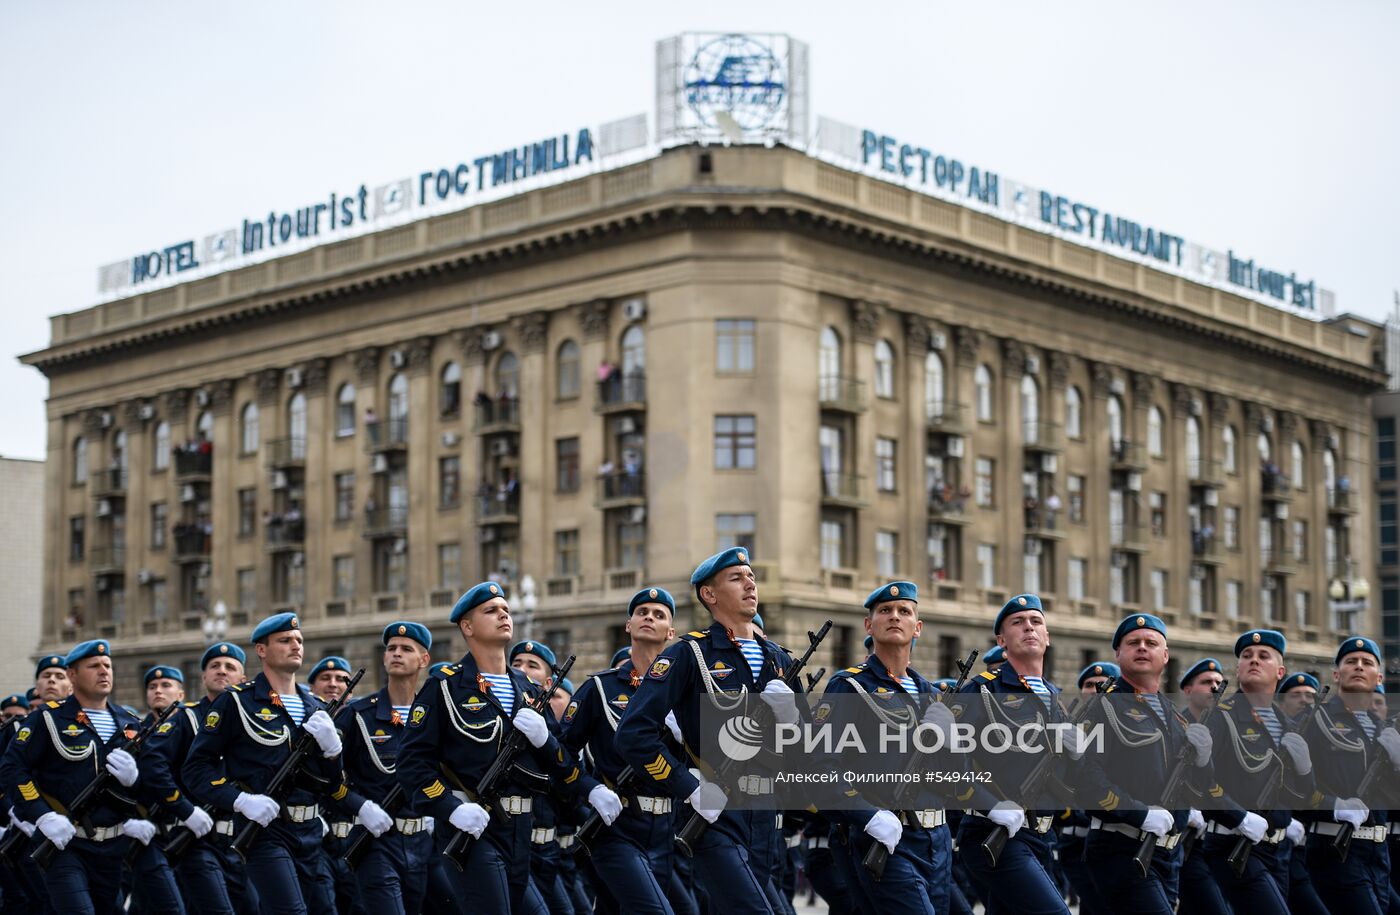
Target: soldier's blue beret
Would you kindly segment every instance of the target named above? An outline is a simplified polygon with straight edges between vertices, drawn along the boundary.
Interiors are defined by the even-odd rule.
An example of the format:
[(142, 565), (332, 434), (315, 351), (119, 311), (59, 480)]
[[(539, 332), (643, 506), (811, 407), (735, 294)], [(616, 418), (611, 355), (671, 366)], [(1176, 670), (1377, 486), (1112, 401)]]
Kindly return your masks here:
[(1116, 650), (1122, 641), (1129, 633), (1141, 629), (1150, 629), (1158, 632), (1166, 639), (1167, 631), (1166, 624), (1159, 617), (1145, 613), (1130, 615), (1121, 621), (1114, 634), (1111, 647)]
[(1342, 642), (1335, 657), (1334, 663), (1339, 665), (1343, 657), (1348, 654), (1360, 651), (1369, 652), (1376, 658), (1379, 664), (1381, 660), (1381, 655), (1377, 643), (1371, 639), (1359, 636), (1353, 636)]
[(384, 630), (382, 636), (382, 642), (386, 647), (392, 637), (399, 636), (408, 638), (420, 644), (426, 649), (430, 649), (432, 644), (432, 637), (427, 627), (419, 623), (408, 621), (399, 621), (388, 625)]
[(1387, 692), (1383, 683), (1378, 683), (1373, 692), (1383, 695)]
[(1321, 690), (1319, 682), (1313, 675), (1303, 672), (1288, 674), (1280, 683), (1277, 689), (1278, 694), (1283, 694), (1294, 688), (1305, 686), (1311, 687), (1315, 691)]
[(66, 668), (64, 656), (56, 655), (47, 655), (39, 659), (35, 672), (36, 681), (45, 669), (52, 668)]
[(512, 662), (520, 654), (527, 653), (535, 655), (543, 660), (552, 670), (557, 664), (557, 660), (553, 651), (543, 642), (532, 640), (517, 642), (511, 649), (508, 656), (508, 662)]
[(723, 569), (738, 565), (750, 565), (749, 551), (740, 547), (731, 547), (707, 558), (698, 565), (691, 576), (690, 582), (696, 591), (697, 600), (699, 600), (699, 587)]
[(867, 635), (864, 640), (863, 644), (866, 651), (872, 650), (873, 646), (873, 636)]
[(951, 690), (955, 687), (957, 682), (955, 678), (942, 678), (932, 681), (931, 685), (935, 688), (946, 692)]
[(1213, 658), (1202, 658), (1186, 671), (1179, 681), (1179, 687), (1184, 689), (1200, 674), (1209, 672), (1224, 673), (1219, 661)]
[(21, 707), (27, 710), (28, 706), (28, 701), (23, 695), (17, 694), (12, 694), (0, 700), (0, 709), (16, 706)]
[(500, 584), (493, 581), (487, 581), (476, 585), (463, 594), (455, 603), (450, 614), (450, 622), (457, 623), (470, 611), (480, 604), (497, 597), (505, 598), (505, 590)]
[(624, 646), (614, 653), (609, 666), (616, 669), (624, 660), (630, 658), (631, 646)]
[(571, 695), (576, 691), (574, 686), (568, 678), (564, 678), (560, 684), (560, 690)]
[(993, 646), (982, 655), (982, 662), (987, 665), (1002, 663), (1006, 660), (1006, 655), (1004, 647), (1000, 646)]
[(110, 657), (110, 645), (106, 640), (98, 639), (83, 642), (74, 647), (65, 658), (65, 666), (70, 668), (81, 660), (92, 657), (106, 656)]
[(1082, 688), (1086, 680), (1095, 677), (1102, 677), (1116, 678), (1120, 676), (1121, 672), (1117, 664), (1104, 661), (1099, 661), (1085, 667), (1078, 676), (1077, 687)]
[(37, 697), (37, 688), (32, 687), (26, 691), (25, 696), (26, 703), (33, 702)]
[(311, 670), (307, 678), (307, 683), (313, 683), (320, 674), (327, 671), (336, 671), (350, 675), (350, 665), (347, 659), (337, 656), (329, 656), (320, 660)]
[(1008, 600), (998, 614), (994, 622), (994, 634), (998, 634), (1005, 619), (1014, 614), (1031, 610), (1039, 611), (1044, 616), (1044, 611), (1040, 599), (1034, 594), (1027, 593), (1015, 596)]
[(1282, 657), (1286, 651), (1287, 640), (1283, 633), (1275, 630), (1263, 629), (1255, 629), (1244, 633), (1237, 640), (1234, 647), (1236, 657), (1240, 656), (1245, 648), (1255, 645), (1262, 645), (1276, 650)]
[(656, 603), (664, 605), (674, 616), (675, 610), (675, 605), (673, 597), (668, 591), (662, 588), (650, 587), (638, 591), (630, 600), (627, 612), (630, 619), (637, 607), (645, 603)]
[(863, 605), (867, 610), (871, 610), (879, 603), (898, 600), (907, 600), (918, 603), (918, 588), (914, 583), (907, 581), (893, 581), (881, 586), (873, 591), (867, 598)]
[(250, 642), (255, 644), (267, 638), (276, 633), (299, 629), (299, 621), (296, 614), (292, 612), (285, 612), (265, 618), (255, 627), (250, 638)]
[(209, 647), (201, 658), (201, 670), (204, 670), (213, 659), (223, 657), (233, 658), (241, 664), (246, 664), (246, 654), (242, 648), (229, 642), (219, 642)]
[(752, 621), (754, 626), (756, 626), (760, 629), (764, 629), (764, 622), (761, 614), (756, 612)]
[(183, 674), (179, 668), (168, 666), (157, 666), (148, 670), (144, 677), (144, 684), (149, 685), (153, 680), (160, 679), (169, 679), (184, 684), (184, 679)]
[(428, 669), (429, 676), (436, 674), (444, 668), (451, 666), (452, 662), (444, 661), (433, 663)]

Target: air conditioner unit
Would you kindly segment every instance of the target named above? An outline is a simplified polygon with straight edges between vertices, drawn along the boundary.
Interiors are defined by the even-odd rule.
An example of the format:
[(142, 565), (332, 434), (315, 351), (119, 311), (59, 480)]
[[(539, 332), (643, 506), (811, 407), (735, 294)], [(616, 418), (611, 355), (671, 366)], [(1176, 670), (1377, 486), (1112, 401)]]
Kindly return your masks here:
[(196, 500), (196, 494), (195, 487), (191, 484), (184, 484), (181, 489), (181, 493), (180, 497), (182, 502), (188, 503)]
[(287, 489), (288, 485), (288, 480), (285, 472), (280, 470), (273, 473), (272, 482), (272, 489), (277, 490)]
[(645, 506), (636, 506), (631, 510), (630, 517), (630, 522), (634, 524), (641, 524), (645, 522), (646, 518), (646, 510)]
[(394, 541), (393, 548), (393, 552), (396, 554), (402, 554), (406, 552), (407, 548), (407, 540), (404, 538), (399, 538)]
[(629, 321), (639, 321), (644, 319), (646, 315), (646, 304), (645, 300), (638, 298), (633, 298), (625, 301), (622, 306), (624, 318)]
[(109, 579), (105, 577), (99, 577), (96, 581), (96, 590), (100, 592), (104, 592), (110, 589), (110, 583)]
[(1039, 538), (1031, 537), (1026, 537), (1024, 546), (1025, 556), (1040, 556), (1042, 552), (1042, 543)]
[(947, 339), (945, 334), (938, 331), (933, 331), (930, 336), (930, 348), (939, 351), (946, 349), (947, 343)]
[(1276, 503), (1274, 515), (1277, 520), (1286, 520), (1289, 516), (1289, 506), (1285, 503)]
[(618, 435), (627, 435), (635, 433), (636, 429), (636, 423), (634, 418), (626, 416), (617, 419), (615, 429)]
[(109, 428), (113, 422), (113, 417), (111, 412), (105, 410), (100, 413), (100, 421), (102, 428)]
[(949, 457), (962, 458), (965, 452), (965, 448), (964, 439), (959, 436), (954, 436), (947, 439), (947, 453)]
[(497, 349), (501, 346), (503, 341), (500, 333), (496, 331), (486, 331), (481, 338), (481, 346), (483, 350), (489, 351)]
[(406, 353), (402, 350), (392, 350), (389, 355), (389, 360), (392, 367), (396, 369), (400, 369), (404, 367), (406, 363)]
[(142, 569), (137, 572), (136, 578), (139, 584), (145, 585), (151, 583), (154, 579), (154, 573), (148, 569)]
[(145, 403), (140, 406), (138, 413), (140, 419), (144, 421), (150, 420), (154, 418), (156, 413), (155, 406), (149, 403)]
[(495, 542), (496, 538), (496, 528), (487, 526), (480, 531), (479, 538), (480, 542), (485, 543)]
[(1111, 560), (1111, 565), (1116, 568), (1126, 568), (1128, 564), (1128, 558), (1126, 554), (1121, 552), (1113, 552)]
[(1025, 370), (1027, 374), (1038, 374), (1040, 370), (1040, 359), (1038, 355), (1027, 355), (1025, 361)]
[(1127, 480), (1127, 490), (1134, 492), (1140, 492), (1142, 488), (1142, 476), (1140, 472), (1133, 472), (1128, 475)]
[(1212, 489), (1205, 491), (1204, 504), (1208, 506), (1214, 507), (1218, 505), (1218, 494), (1216, 490)]
[(383, 454), (375, 454), (372, 459), (372, 472), (376, 474), (382, 474), (389, 472), (389, 465), (387, 456)]
[(209, 405), (210, 401), (210, 394), (207, 389), (201, 388), (196, 391), (195, 398), (197, 405), (201, 407), (205, 407)]
[(303, 382), (303, 371), (299, 368), (291, 368), (286, 371), (285, 376), (287, 385), (292, 388), (298, 388), (302, 386)]
[(928, 528), (928, 537), (935, 540), (941, 540), (945, 535), (946, 531), (944, 525), (940, 524), (931, 524)]
[(492, 442), (491, 451), (492, 455), (498, 457), (504, 457), (511, 455), (511, 444), (508, 440), (502, 439), (498, 439)]
[(1058, 470), (1058, 456), (1054, 454), (1046, 454), (1042, 456), (1042, 465), (1041, 469), (1043, 473), (1050, 474), (1055, 474)]
[(442, 442), (443, 446), (448, 448), (455, 447), (460, 443), (460, 436), (454, 432), (445, 432), (442, 437)]
[(290, 565), (294, 568), (299, 568), (304, 566), (305, 560), (304, 552), (295, 552), (291, 554), (290, 561)]
[(1191, 578), (1198, 581), (1204, 581), (1207, 577), (1207, 573), (1205, 567), (1202, 565), (1193, 563), (1191, 567)]
[(103, 499), (98, 501), (96, 508), (96, 515), (99, 517), (109, 517), (112, 513), (112, 508), (109, 500)]

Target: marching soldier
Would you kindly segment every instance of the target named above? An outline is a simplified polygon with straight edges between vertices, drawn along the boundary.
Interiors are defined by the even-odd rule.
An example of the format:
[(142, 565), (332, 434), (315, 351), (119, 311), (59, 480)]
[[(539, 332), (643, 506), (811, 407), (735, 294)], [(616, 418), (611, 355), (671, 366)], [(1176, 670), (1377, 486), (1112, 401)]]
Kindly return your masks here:
[[(1288, 837), (1292, 846), (1289, 855), (1287, 899), (1291, 915), (1328, 915), (1328, 910), (1316, 893), (1308, 870), (1306, 848), (1307, 836), (1305, 831), (1301, 836), (1291, 829)], [(1279, 712), (1286, 720), (1291, 731), (1301, 733), (1299, 726), (1302, 714), (1315, 705), (1320, 685), (1315, 677), (1305, 672), (1289, 672), (1278, 686)]]
[[(156, 843), (150, 843), (139, 852), (133, 864), (130, 885), (132, 900), (131, 910), (156, 913), (184, 913), (185, 907), (172, 869), (163, 849)], [(182, 703), (185, 695), (183, 673), (178, 667), (158, 666), (149, 669), (144, 677), (148, 715), (142, 722), (143, 728), (172, 705)], [(193, 807), (174, 784), (155, 784), (149, 779), (143, 779), (143, 789), (154, 797), (159, 826), (164, 823), (177, 823), (189, 815)], [(162, 725), (167, 731), (173, 729), (174, 721), (167, 721)], [(149, 767), (137, 763), (144, 776)]]
[[(342, 915), (365, 915), (366, 911), (361, 903), (360, 892), (355, 875), (344, 860), (345, 841), (354, 825), (354, 819), (358, 806), (349, 806), (343, 802), (327, 805), (321, 817), (326, 826), (321, 849), (334, 882), (337, 911)], [(344, 692), (350, 677), (349, 660), (339, 656), (327, 656), (318, 661), (307, 676), (307, 684), (315, 697), (328, 704), (339, 698)]]
[(316, 663), (307, 677), (308, 686), (313, 694), (324, 703), (328, 704), (340, 698), (344, 693), (350, 677), (349, 661), (339, 656), (327, 656)]
[(0, 725), (7, 724), (27, 716), (30, 710), (24, 696), (19, 694), (13, 694), (0, 699)]
[[(708, 630), (688, 632), (650, 665), (618, 726), (615, 743), (618, 754), (644, 778), (650, 778), (657, 792), (690, 805), (676, 814), (683, 823), (693, 810), (711, 824), (694, 851), (694, 877), (713, 904), (733, 913), (773, 914), (766, 888), (769, 873), (756, 873), (747, 850), (757, 842), (767, 843), (775, 822), (775, 809), (728, 811), (725, 790), (706, 779), (666, 746), (662, 736), (668, 714), (674, 711), (686, 748), (698, 747), (701, 700), (719, 709), (731, 706), (736, 695), (745, 703), (751, 691), (770, 707), (779, 722), (796, 723), (800, 718), (794, 691), (783, 682), (782, 673), (792, 662), (791, 656), (774, 642), (754, 638), (752, 620), (757, 611), (758, 593), (747, 550), (735, 546), (703, 560), (690, 578), (698, 600), (715, 620)], [(771, 780), (753, 779), (739, 789), (758, 798), (772, 792)]]
[(1006, 647), (1000, 645), (994, 645), (983, 654), (981, 659), (987, 671), (987, 672), (996, 673), (1002, 665), (1006, 663), (1007, 657)]
[[(256, 891), (264, 912), (335, 913), (334, 884), (321, 849), (322, 831), (319, 801), (324, 792), (337, 801), (346, 796), (341, 765), (342, 742), (322, 702), (295, 681), (303, 660), (303, 637), (295, 613), (282, 613), (266, 618), (254, 629), (251, 640), (264, 669), (254, 680), (230, 687), (214, 700), (184, 762), (183, 778), (195, 800), (212, 804), (224, 814), (235, 813), (265, 828), (247, 853), (247, 876)], [(296, 785), (280, 801), (263, 793), (275, 772), (288, 759), (294, 734), (301, 729), (314, 738), (321, 752), (312, 754)], [(317, 791), (306, 787), (307, 780), (324, 787)]]
[[(431, 677), (415, 699), (396, 768), (397, 777), (418, 810), (433, 812), (439, 839), (461, 830), (475, 838), (463, 874), (447, 866), (464, 911), (488, 913), (530, 912), (544, 910), (538, 893), (528, 893), (532, 794), (545, 780), (538, 772), (570, 792), (581, 775), (553, 733), (552, 720), (525, 703), (542, 693), (528, 678), (508, 666), (505, 653), (512, 636), (512, 619), (501, 585), (485, 581), (461, 595), (449, 616), (467, 641), (468, 651), (461, 661)], [(508, 726), (520, 730), (532, 748), (533, 773), (523, 774), (518, 764), (504, 795), (484, 798), (477, 791), (480, 781), (498, 755)], [(610, 819), (621, 809), (617, 796), (595, 790), (589, 801)]]
[[(117, 746), (124, 738), (135, 736), (139, 721), (109, 701), (114, 686), (109, 645), (104, 639), (80, 643), (64, 659), (74, 692), (61, 702), (50, 701), (27, 717), (0, 761), (0, 778), (18, 814), (60, 850), (43, 878), (53, 910), (63, 913), (118, 912), (123, 858), (131, 839), (148, 845), (155, 833), (154, 823), (134, 817), (138, 768), (134, 756)], [(93, 780), (101, 766), (111, 773), (119, 784), (77, 825), (65, 815), (77, 795)]]
[[(1071, 809), (1059, 817), (1056, 852), (1060, 869), (1079, 897), (1079, 915), (1107, 915), (1113, 908), (1099, 898), (1084, 856), (1084, 845), (1091, 819), (1084, 811)], [(1120, 675), (1118, 665), (1107, 661), (1097, 661), (1083, 668), (1076, 680), (1081, 702), (1098, 694), (1100, 684), (1109, 683)]]
[(1316, 677), (1306, 672), (1290, 672), (1280, 683), (1278, 687), (1279, 702), (1281, 710), (1291, 723), (1300, 718), (1304, 711), (1315, 706), (1320, 685)]
[[(1198, 912), (1202, 915), (1229, 915), (1232, 911), (1214, 877), (1202, 844), (1198, 841), (1190, 847), (1190, 852), (1180, 863), (1178, 890), (1180, 908), (1185, 911)], [(1196, 661), (1180, 679), (1179, 686), (1187, 701), (1181, 715), (1187, 722), (1200, 721), (1203, 715), (1216, 701), (1215, 693), (1224, 683), (1223, 667), (1217, 659), (1208, 657)], [(1197, 838), (1203, 837), (1208, 824), (1200, 809), (1193, 808), (1188, 811), (1188, 829), (1194, 830)]]
[(389, 623), (382, 635), (387, 686), (372, 695), (356, 699), (336, 717), (345, 745), (344, 764), (349, 790), (341, 806), (354, 813), (373, 838), (354, 873), (365, 909), (378, 915), (415, 915), (422, 909), (427, 887), (427, 869), (433, 843), (426, 819), (409, 800), (391, 810), (387, 802), (397, 783), (395, 769), (420, 675), (429, 664), (432, 639), (428, 628), (412, 621)]

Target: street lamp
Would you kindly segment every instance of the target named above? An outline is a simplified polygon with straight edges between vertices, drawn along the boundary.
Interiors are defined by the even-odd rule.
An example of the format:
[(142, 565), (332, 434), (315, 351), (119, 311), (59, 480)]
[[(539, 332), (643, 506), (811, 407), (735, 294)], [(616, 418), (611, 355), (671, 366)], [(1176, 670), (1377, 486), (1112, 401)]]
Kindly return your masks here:
[(211, 642), (223, 640), (227, 629), (227, 607), (221, 599), (215, 603), (210, 615), (206, 615), (202, 623), (202, 628), (207, 642)]
[(1369, 583), (1363, 576), (1354, 579), (1337, 577), (1330, 582), (1328, 590), (1334, 625), (1340, 630), (1352, 630), (1356, 628), (1351, 622), (1351, 616), (1346, 617), (1347, 625), (1342, 626), (1342, 614), (1350, 614), (1360, 611), (1363, 615), (1368, 605)]

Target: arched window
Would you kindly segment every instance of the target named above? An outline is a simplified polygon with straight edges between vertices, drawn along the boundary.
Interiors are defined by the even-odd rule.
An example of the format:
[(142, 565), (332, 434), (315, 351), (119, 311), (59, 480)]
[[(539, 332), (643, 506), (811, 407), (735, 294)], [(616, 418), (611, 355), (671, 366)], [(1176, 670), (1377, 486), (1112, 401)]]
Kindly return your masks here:
[(823, 329), (820, 339), (819, 362), (819, 377), (824, 383), (829, 379), (838, 378), (841, 374), (842, 355), (841, 351), (842, 345), (840, 336), (834, 328), (828, 326)]
[(356, 391), (354, 385), (349, 383), (345, 383), (340, 386), (337, 396), (336, 419), (336, 437), (344, 437), (353, 436), (355, 431), (355, 417)]
[(259, 449), (259, 411), (256, 403), (250, 402), (245, 405), (241, 413), (240, 424), (240, 449), (242, 454), (253, 454)]
[(876, 343), (874, 350), (875, 376), (875, 392), (877, 397), (886, 398), (893, 398), (895, 394), (894, 369), (894, 352), (892, 347), (886, 340), (881, 340)]
[(634, 324), (625, 331), (621, 339), (622, 361), (621, 367), (624, 378), (644, 375), (645, 369), (645, 340), (644, 333), (640, 325)]
[(1257, 444), (1260, 461), (1266, 464), (1270, 462), (1272, 458), (1272, 445), (1271, 440), (1268, 434), (1261, 431), (1257, 440)]
[(514, 398), (518, 396), (519, 382), (519, 365), (517, 357), (511, 352), (507, 351), (500, 356), (495, 367), (495, 382), (498, 396), (504, 395), (509, 398)]
[(297, 392), (289, 399), (287, 409), (288, 433), (292, 440), (294, 449), (303, 449), (295, 456), (304, 458), (304, 451), (307, 433), (306, 399), (302, 393)]
[(196, 421), (197, 439), (214, 444), (214, 421), (212, 413), (206, 410), (201, 413)]
[(80, 436), (74, 442), (73, 446), (72, 465), (73, 469), (72, 476), (72, 482), (76, 484), (86, 483), (88, 478), (87, 444), (84, 437)]
[(1116, 395), (1111, 395), (1107, 402), (1107, 415), (1111, 447), (1116, 451), (1120, 451), (1125, 441), (1123, 415), (1123, 407), (1121, 399)]
[(1232, 474), (1238, 473), (1237, 434), (1233, 426), (1226, 425), (1222, 431), (1223, 463), (1225, 471)]
[(118, 430), (113, 434), (110, 462), (112, 469), (124, 471), (128, 469), (127, 433), (123, 430)]
[(559, 347), (556, 358), (556, 396), (560, 399), (573, 399), (579, 397), (581, 381), (581, 355), (579, 345), (571, 340), (566, 340)]
[(442, 416), (457, 416), (460, 410), (461, 396), (461, 369), (455, 361), (449, 361), (443, 368), (441, 373), (439, 394), (440, 412)]
[(409, 385), (406, 376), (401, 373), (396, 373), (390, 380), (388, 387), (388, 419), (392, 421), (397, 420), (402, 421), (407, 419), (409, 408)]
[(153, 470), (164, 470), (169, 466), (170, 458), (170, 427), (168, 422), (161, 420), (156, 425), (153, 434)]
[(1071, 438), (1078, 439), (1083, 437), (1082, 397), (1077, 387), (1071, 386), (1066, 389), (1066, 434)]
[(975, 371), (974, 381), (975, 385), (977, 420), (984, 422), (991, 422), (995, 419), (993, 389), (993, 378), (990, 368), (984, 364), (980, 364)]
[(1328, 449), (1323, 453), (1324, 473), (1324, 480), (1325, 486), (1329, 493), (1335, 492), (1337, 484), (1336, 468), (1337, 464), (1336, 456), (1333, 450)]
[(1020, 388), (1020, 403), (1023, 426), (1023, 433), (1026, 443), (1033, 444), (1038, 443), (1040, 435), (1039, 414), (1039, 390), (1033, 376), (1028, 374), (1022, 376)]
[(943, 417), (947, 411), (945, 401), (945, 380), (943, 360), (938, 352), (931, 351), (926, 355), (925, 364), (925, 397), (927, 414), (930, 419)]
[(1299, 441), (1295, 440), (1291, 443), (1290, 454), (1290, 470), (1292, 489), (1303, 489), (1306, 481), (1306, 467), (1303, 447)]
[(1156, 405), (1149, 408), (1147, 420), (1147, 443), (1150, 456), (1159, 458), (1165, 455), (1163, 430), (1164, 420), (1162, 412)]
[(1193, 416), (1188, 416), (1185, 425), (1185, 450), (1189, 474), (1192, 479), (1201, 479), (1201, 454), (1200, 425), (1198, 419)]

